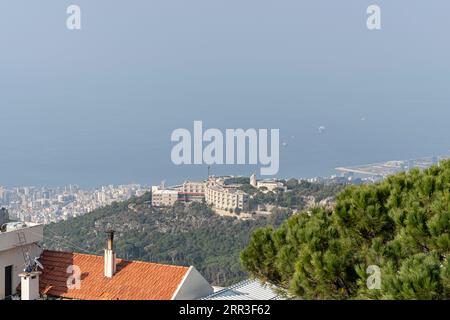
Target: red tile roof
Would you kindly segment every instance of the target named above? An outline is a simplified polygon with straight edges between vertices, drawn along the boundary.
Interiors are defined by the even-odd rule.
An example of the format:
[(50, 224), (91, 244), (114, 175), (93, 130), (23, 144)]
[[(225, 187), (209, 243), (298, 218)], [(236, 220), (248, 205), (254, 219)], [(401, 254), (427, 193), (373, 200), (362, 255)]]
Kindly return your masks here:
[[(104, 277), (104, 260), (103, 256), (44, 250), (40, 260), (44, 267), (40, 280), (40, 289), (42, 294), (64, 298), (86, 300), (170, 300), (190, 268), (184, 267), (117, 259), (117, 273), (111, 278)], [(70, 265), (78, 266), (81, 271), (81, 285), (79, 289), (74, 288), (68, 289), (67, 280), (71, 274), (66, 271)]]

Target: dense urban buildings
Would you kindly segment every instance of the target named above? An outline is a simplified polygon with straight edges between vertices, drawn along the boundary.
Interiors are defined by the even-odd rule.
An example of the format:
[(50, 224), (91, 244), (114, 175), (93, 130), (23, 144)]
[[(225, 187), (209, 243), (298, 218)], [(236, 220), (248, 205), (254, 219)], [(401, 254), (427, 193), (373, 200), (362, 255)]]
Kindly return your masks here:
[(0, 205), (7, 208), (11, 217), (18, 220), (45, 224), (62, 220), (66, 220), (67, 218), (79, 216), (109, 204), (115, 201), (119, 202), (124, 201), (134, 196), (140, 196), (149, 190), (149, 188), (138, 184), (116, 185), (103, 186), (92, 190), (88, 190), (72, 185), (65, 187), (49, 188), (51, 187), (26, 187), (10, 188), (0, 187)]

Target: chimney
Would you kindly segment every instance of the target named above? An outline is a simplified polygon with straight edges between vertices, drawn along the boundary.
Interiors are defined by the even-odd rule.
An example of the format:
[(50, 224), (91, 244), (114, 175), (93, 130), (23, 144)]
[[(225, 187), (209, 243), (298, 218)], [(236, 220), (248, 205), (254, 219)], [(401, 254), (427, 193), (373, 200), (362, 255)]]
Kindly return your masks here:
[(20, 273), (19, 276), (21, 279), (21, 300), (36, 300), (40, 298), (39, 287), (39, 275), (42, 273), (38, 271), (34, 271), (32, 272), (28, 272)]
[(116, 271), (116, 257), (115, 253), (113, 249), (114, 231), (110, 230), (111, 231), (107, 231), (108, 237), (107, 242), (107, 246), (104, 252), (104, 276), (110, 278), (112, 278)]
[(1, 209), (0, 207), (0, 227), (1, 229), (3, 225), (9, 222), (9, 217), (8, 210), (6, 208), (2, 207)]

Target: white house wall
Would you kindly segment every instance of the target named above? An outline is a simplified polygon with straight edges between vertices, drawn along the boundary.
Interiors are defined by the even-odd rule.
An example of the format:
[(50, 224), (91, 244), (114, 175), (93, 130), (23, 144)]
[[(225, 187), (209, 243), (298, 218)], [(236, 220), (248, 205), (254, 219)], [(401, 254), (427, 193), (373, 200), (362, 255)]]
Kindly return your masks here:
[(213, 293), (213, 289), (209, 283), (206, 280), (195, 268), (191, 266), (182, 282), (173, 296), (172, 300), (192, 300), (197, 299), (208, 296)]
[[(5, 289), (5, 267), (12, 265), (12, 293), (16, 295), (16, 290), (20, 282), (20, 277), (17, 275), (22, 272), (25, 267), (25, 263), (21, 246), (8, 250), (4, 251), (0, 251), (0, 300), (4, 299)], [(31, 259), (33, 259), (40, 256), (42, 252), (41, 248), (34, 244), (28, 246), (28, 251)]]

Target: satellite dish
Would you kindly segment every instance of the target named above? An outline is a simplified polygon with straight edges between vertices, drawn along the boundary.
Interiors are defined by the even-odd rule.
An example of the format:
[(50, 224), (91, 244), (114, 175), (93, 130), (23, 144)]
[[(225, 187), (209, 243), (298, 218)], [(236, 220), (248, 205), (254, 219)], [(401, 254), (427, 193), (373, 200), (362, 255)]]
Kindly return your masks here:
[(44, 270), (44, 266), (39, 262), (38, 257), (35, 257), (34, 259), (35, 265), (42, 269), (43, 270)]

